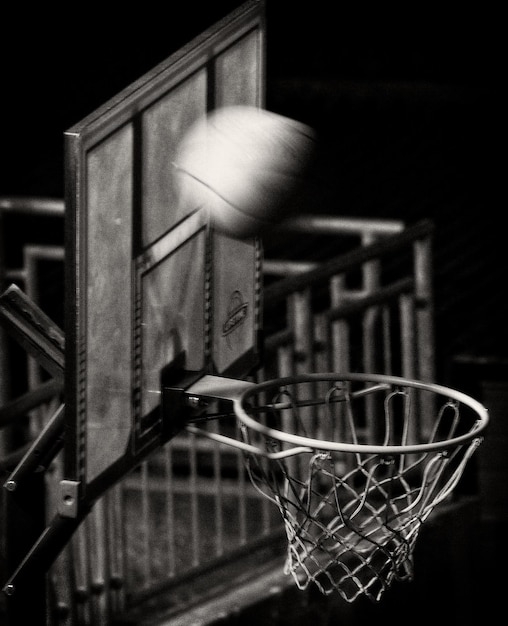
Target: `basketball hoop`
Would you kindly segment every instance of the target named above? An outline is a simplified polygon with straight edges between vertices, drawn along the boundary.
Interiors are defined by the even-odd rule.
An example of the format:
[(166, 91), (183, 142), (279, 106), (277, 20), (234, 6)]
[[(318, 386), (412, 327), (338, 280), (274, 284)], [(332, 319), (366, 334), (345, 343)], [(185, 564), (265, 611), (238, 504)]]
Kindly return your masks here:
[(311, 374), (237, 387), (231, 398), (242, 436), (238, 440), (189, 424), (186, 429), (242, 449), (247, 472), (255, 488), (277, 506), (282, 516), (287, 536), (286, 573), (291, 574), (300, 590), (313, 583), (326, 595), (337, 591), (350, 603), (362, 594), (377, 602), (394, 580), (411, 579), (413, 553), (420, 528), (437, 505), (450, 495), (462, 476), (468, 461), (482, 440), (482, 434), (488, 422), (488, 411), (471, 397), (449, 388), (391, 376), (354, 374)]

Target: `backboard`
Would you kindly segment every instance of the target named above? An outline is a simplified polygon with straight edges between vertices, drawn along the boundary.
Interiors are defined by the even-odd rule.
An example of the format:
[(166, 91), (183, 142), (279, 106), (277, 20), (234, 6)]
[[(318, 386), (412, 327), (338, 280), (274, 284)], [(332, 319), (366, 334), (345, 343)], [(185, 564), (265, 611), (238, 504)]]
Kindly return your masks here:
[(188, 127), (198, 118), (214, 108), (237, 104), (263, 106), (265, 42), (264, 3), (250, 0), (65, 133), (66, 221), (66, 314), (65, 377), (66, 427), (64, 490), (77, 488), (81, 499), (91, 501), (163, 439), (161, 411), (161, 375), (178, 357), (184, 370), (242, 378), (247, 376), (258, 361), (260, 325), (260, 242), (256, 239), (236, 240), (214, 231), (200, 207), (179, 206), (172, 166), (176, 148)]

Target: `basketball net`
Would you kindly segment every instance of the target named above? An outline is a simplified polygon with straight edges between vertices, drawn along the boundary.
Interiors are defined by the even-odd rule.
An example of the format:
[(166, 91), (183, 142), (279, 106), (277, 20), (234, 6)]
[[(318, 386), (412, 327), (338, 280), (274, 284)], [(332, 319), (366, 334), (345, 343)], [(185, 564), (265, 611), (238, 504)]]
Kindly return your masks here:
[(411, 579), (413, 574), (413, 553), (420, 529), (437, 505), (450, 495), (459, 481), (470, 458), (482, 440), (480, 434), (488, 423), (487, 411), (469, 396), (447, 388), (394, 377), (380, 376), (315, 374), (251, 385), (234, 403), (234, 410), (239, 420), (242, 441), (237, 444), (244, 455), (247, 472), (255, 488), (279, 508), (287, 536), (287, 553), (285, 569), (301, 590), (314, 583), (324, 595), (337, 591), (349, 603), (362, 595), (377, 602), (394, 581)]

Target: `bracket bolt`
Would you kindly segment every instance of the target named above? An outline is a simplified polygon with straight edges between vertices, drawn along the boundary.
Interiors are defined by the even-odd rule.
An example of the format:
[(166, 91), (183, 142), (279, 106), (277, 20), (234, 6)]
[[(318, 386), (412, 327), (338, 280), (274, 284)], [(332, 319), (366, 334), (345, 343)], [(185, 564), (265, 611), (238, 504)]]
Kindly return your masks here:
[(202, 399), (198, 396), (189, 396), (187, 399), (187, 403), (190, 408), (196, 409), (203, 408), (207, 406), (207, 403)]
[(8, 584), (4, 587), (4, 591), (7, 596), (11, 596), (14, 594), (15, 590), (15, 586), (12, 584)]

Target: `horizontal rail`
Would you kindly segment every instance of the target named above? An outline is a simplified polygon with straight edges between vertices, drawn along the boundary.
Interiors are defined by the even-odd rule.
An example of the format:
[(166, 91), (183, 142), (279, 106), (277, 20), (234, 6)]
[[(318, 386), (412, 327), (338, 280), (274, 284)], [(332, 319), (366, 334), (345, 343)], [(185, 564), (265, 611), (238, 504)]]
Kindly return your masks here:
[(275, 260), (271, 259), (269, 260), (263, 260), (263, 271), (264, 275), (277, 275), (281, 276), (298, 274), (315, 269), (319, 264), (318, 262), (303, 262), (283, 260)]
[(402, 231), (405, 227), (404, 222), (397, 220), (366, 218), (353, 218), (315, 215), (317, 216), (306, 215), (292, 218), (283, 222), (281, 229), (285, 232), (299, 232), (330, 235), (345, 234), (355, 234), (364, 236), (371, 235), (385, 235), (396, 234)]
[[(141, 491), (146, 490), (151, 493), (167, 493), (168, 489), (168, 482), (165, 477), (151, 476), (145, 481), (137, 475), (129, 475), (122, 483), (123, 489), (131, 491)], [(209, 478), (198, 477), (195, 482), (195, 494), (209, 496), (214, 493), (214, 486)], [(238, 480), (230, 480), (222, 477), (220, 483), (220, 490), (223, 495), (238, 496)], [(189, 495), (189, 481), (184, 479), (172, 477), (171, 484), (171, 493), (178, 494)], [(258, 491), (252, 486), (250, 482), (246, 482), (243, 488), (247, 496), (253, 498), (257, 498), (261, 497)], [(201, 437), (198, 438), (203, 442), (217, 447), (217, 442)], [(231, 446), (224, 446), (222, 450), (236, 454), (239, 452)], [(202, 430), (197, 434), (202, 435)]]
[(354, 300), (342, 304), (327, 311), (327, 316), (329, 320), (334, 321), (357, 314), (370, 307), (386, 303), (397, 298), (404, 293), (411, 293), (414, 289), (415, 283), (414, 279), (410, 277), (398, 281), (389, 286), (379, 289), (375, 292)]
[(0, 197), (0, 211), (36, 215), (53, 216), (63, 216), (65, 209), (64, 200), (53, 198), (44, 198), (28, 196), (20, 196), (18, 197)]
[(31, 447), (34, 442), (28, 442), (21, 447), (5, 455), (0, 458), (0, 471), (12, 471), (12, 469), (16, 467)]
[(264, 349), (267, 351), (272, 351), (279, 347), (291, 344), (294, 339), (294, 334), (292, 329), (284, 329), (267, 336), (264, 341)]
[(63, 392), (63, 385), (62, 381), (52, 379), (43, 383), (38, 387), (29, 391), (5, 404), (0, 407), (0, 428), (6, 426), (15, 421), (22, 415), (31, 410), (37, 407)]
[(279, 303), (292, 293), (303, 290), (309, 286), (325, 281), (337, 274), (357, 266), (368, 261), (373, 260), (385, 255), (392, 255), (407, 244), (430, 235), (434, 231), (433, 223), (428, 220), (423, 220), (386, 240), (379, 241), (370, 245), (358, 248), (352, 251), (338, 256), (305, 273), (287, 277), (267, 286), (264, 291), (264, 302), (266, 307)]

